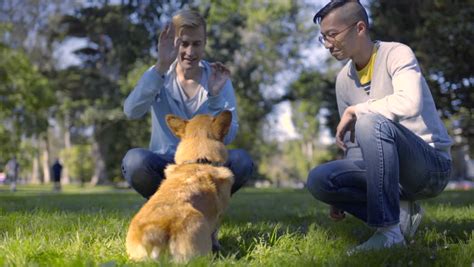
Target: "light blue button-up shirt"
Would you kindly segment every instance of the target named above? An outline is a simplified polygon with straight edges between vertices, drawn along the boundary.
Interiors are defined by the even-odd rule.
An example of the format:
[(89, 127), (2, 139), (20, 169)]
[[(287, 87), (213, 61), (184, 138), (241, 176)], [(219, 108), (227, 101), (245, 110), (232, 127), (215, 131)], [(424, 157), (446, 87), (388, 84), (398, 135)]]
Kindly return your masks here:
[[(158, 154), (171, 158), (174, 156), (179, 139), (170, 131), (166, 123), (165, 116), (168, 114), (174, 114), (186, 119), (191, 119), (194, 115), (201, 114), (209, 114), (215, 116), (224, 110), (228, 110), (232, 112), (232, 121), (230, 129), (224, 140), (225, 144), (229, 144), (235, 137), (239, 128), (234, 90), (230, 80), (227, 80), (223, 88), (218, 95), (214, 96), (209, 95), (208, 86), (208, 82), (211, 72), (211, 68), (208, 62), (203, 60), (198, 64), (203, 70), (202, 72), (201, 85), (197, 94), (198, 107), (186, 107), (186, 101), (184, 101), (176, 77), (176, 61), (171, 65), (169, 70), (163, 78), (158, 73), (154, 66), (150, 67), (143, 75), (134, 89), (126, 99), (124, 105), (124, 112), (127, 117), (131, 119), (137, 119), (143, 117), (150, 109), (152, 117), (152, 130), (150, 144), (150, 150)], [(195, 110), (193, 114), (189, 114), (189, 110)]]

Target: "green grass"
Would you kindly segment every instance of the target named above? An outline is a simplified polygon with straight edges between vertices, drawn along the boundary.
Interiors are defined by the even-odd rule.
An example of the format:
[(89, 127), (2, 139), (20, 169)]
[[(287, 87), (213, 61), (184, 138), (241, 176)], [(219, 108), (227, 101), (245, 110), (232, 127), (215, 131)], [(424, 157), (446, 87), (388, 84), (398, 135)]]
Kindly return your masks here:
[[(426, 215), (414, 240), (405, 248), (359, 254), (351, 257), (346, 256), (345, 251), (370, 237), (372, 230), (356, 219), (350, 216), (342, 222), (335, 223), (327, 218), (327, 206), (315, 201), (306, 190), (260, 189), (245, 189), (234, 196), (222, 224), (220, 238), (223, 250), (218, 256), (198, 258), (192, 261), (189, 266), (231, 266), (450, 266), (472, 266), (474, 259), (474, 192), (445, 192), (437, 198), (422, 202)], [(66, 187), (62, 193), (52, 193), (49, 186), (36, 186), (20, 187), (18, 192), (11, 194), (6, 186), (0, 186), (0, 266), (155, 266), (154, 261), (138, 264), (127, 260), (124, 243), (128, 223), (144, 202), (137, 194), (129, 190), (115, 190), (111, 188), (90, 188)], [(164, 258), (160, 265), (171, 265)]]

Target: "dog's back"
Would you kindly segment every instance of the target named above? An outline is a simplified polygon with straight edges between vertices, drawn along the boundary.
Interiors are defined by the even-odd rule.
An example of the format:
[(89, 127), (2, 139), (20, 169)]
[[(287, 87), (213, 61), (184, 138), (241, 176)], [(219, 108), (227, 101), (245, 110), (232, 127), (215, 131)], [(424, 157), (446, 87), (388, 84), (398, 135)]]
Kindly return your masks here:
[[(148, 258), (156, 259), (166, 251), (170, 253), (174, 261), (185, 262), (195, 256), (208, 254), (211, 250), (211, 235), (217, 225), (219, 217), (227, 206), (230, 198), (230, 193), (233, 182), (233, 173), (227, 168), (193, 162), (189, 162), (190, 158), (207, 154), (220, 159), (221, 163), (225, 162), (226, 152), (222, 143), (214, 140), (201, 140), (195, 137), (187, 138), (181, 135), (182, 141), (178, 147), (176, 160), (177, 164), (168, 166), (165, 171), (165, 178), (158, 190), (134, 217), (130, 225), (126, 242), (127, 253), (132, 260), (144, 260)], [(195, 152), (198, 147), (204, 148), (199, 152)], [(200, 130), (202, 131), (202, 117)], [(209, 152), (203, 151), (204, 149), (209, 149)]]
[(168, 251), (177, 262), (184, 262), (197, 255), (205, 255), (211, 251), (211, 235), (217, 224), (218, 218), (222, 213), (230, 200), (230, 188), (233, 182), (233, 176), (229, 169), (222, 167), (216, 167), (208, 165), (193, 164), (171, 165), (166, 170), (166, 178), (158, 190), (133, 219), (127, 237), (127, 252), (130, 258), (136, 260), (143, 260), (147, 258), (157, 259), (164, 251)]

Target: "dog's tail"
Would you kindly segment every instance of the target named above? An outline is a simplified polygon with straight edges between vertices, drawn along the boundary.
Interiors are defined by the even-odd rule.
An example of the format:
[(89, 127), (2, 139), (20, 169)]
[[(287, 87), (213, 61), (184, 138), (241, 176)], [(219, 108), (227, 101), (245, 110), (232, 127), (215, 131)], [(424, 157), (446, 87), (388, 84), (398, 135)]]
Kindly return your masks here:
[(141, 235), (137, 235), (130, 230), (127, 236), (126, 247), (129, 258), (133, 260), (140, 261), (151, 258), (152, 259), (157, 260), (163, 252), (167, 249), (168, 245), (169, 237), (166, 231), (157, 225), (158, 224), (150, 223), (142, 228)]

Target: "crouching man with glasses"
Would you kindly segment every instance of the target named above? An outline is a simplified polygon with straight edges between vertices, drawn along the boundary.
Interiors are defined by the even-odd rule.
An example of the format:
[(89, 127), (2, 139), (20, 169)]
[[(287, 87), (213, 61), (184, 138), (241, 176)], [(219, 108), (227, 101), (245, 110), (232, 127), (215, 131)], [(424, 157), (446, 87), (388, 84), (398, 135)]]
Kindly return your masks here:
[(406, 245), (405, 239), (412, 238), (423, 216), (423, 210), (415, 200), (434, 197), (443, 191), (448, 182), (451, 170), (450, 148), (452, 141), (438, 115), (432, 96), (412, 50), (404, 44), (392, 42), (371, 41), (368, 30), (368, 16), (362, 5), (357, 1), (339, 1), (335, 0), (323, 7), (314, 17), (314, 22), (320, 25), (321, 35), (319, 40), (337, 60), (349, 60), (338, 74), (336, 82), (337, 105), (341, 119), (337, 127), (336, 138), (337, 145), (345, 151), (345, 158), (317, 166), (309, 174), (307, 184), (308, 189), (315, 198), (330, 205), (330, 217), (336, 221), (344, 218), (346, 212), (360, 219), (376, 229), (374, 235), (364, 243), (349, 250), (349, 255), (361, 251), (373, 250)]

